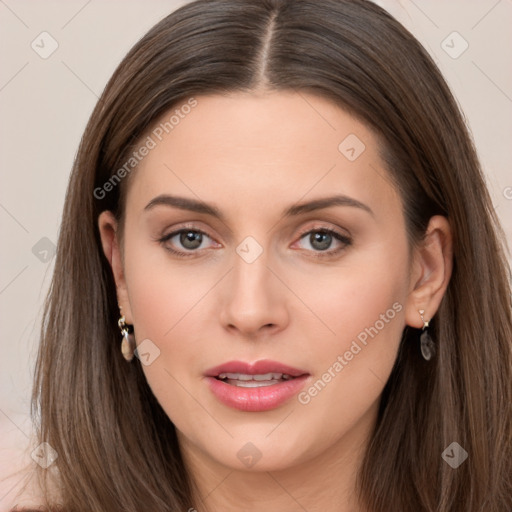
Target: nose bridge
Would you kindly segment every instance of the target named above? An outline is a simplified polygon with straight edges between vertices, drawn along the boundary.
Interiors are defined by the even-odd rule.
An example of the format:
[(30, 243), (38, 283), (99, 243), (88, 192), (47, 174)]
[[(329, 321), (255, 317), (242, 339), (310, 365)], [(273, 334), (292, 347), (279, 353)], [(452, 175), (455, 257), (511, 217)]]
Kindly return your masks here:
[(234, 294), (243, 296), (264, 297), (269, 291), (268, 274), (270, 273), (267, 267), (268, 260), (267, 255), (262, 253), (252, 261), (247, 261), (237, 253), (234, 259), (234, 266), (232, 274), (232, 285)]
[(242, 243), (237, 247), (231, 279), (231, 294), (239, 307), (247, 309), (247, 312), (263, 307), (265, 303), (270, 302), (271, 286), (269, 282), (270, 272), (267, 267), (268, 261), (268, 251), (255, 247), (252, 241)]
[(284, 295), (283, 291), (275, 281), (273, 274), (267, 267), (271, 259), (268, 250), (253, 237), (246, 237), (236, 248), (233, 260), (233, 269), (227, 281), (221, 317), (225, 326), (236, 329), (246, 334), (255, 333), (262, 327), (272, 325), (274, 329), (278, 326), (282, 327), (287, 318)]

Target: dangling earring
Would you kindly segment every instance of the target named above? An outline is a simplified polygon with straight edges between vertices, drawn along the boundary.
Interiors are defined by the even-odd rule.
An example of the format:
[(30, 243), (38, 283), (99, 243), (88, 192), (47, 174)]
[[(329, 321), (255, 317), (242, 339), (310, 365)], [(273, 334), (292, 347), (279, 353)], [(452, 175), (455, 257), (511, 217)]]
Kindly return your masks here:
[(425, 321), (423, 315), (426, 312), (423, 310), (419, 310), (420, 317), (423, 322), (422, 334), (420, 336), (420, 345), (421, 353), (424, 359), (428, 362), (435, 354), (435, 345), (427, 330), (429, 326), (429, 321)]
[[(125, 323), (125, 317), (122, 315), (118, 321), (118, 325), (121, 331), (123, 337), (121, 345), (121, 351), (125, 359), (129, 362), (133, 359), (134, 355), (135, 347), (135, 343), (132, 326)], [(121, 312), (121, 306), (120, 308)]]

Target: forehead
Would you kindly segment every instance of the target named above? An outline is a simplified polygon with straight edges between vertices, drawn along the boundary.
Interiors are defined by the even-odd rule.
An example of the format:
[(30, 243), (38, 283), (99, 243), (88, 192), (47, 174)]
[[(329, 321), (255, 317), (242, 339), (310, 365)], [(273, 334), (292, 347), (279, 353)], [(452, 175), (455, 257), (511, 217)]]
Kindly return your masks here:
[[(195, 144), (197, 152), (208, 151), (222, 158), (226, 148), (248, 158), (257, 155), (260, 160), (264, 160), (265, 153), (262, 149), (270, 152), (287, 151), (290, 158), (299, 153), (302, 157), (307, 154), (317, 157), (323, 153), (337, 156), (339, 142), (350, 133), (357, 132), (361, 139), (366, 139), (370, 145), (375, 142), (375, 137), (366, 126), (332, 102), (322, 97), (302, 92), (284, 91), (256, 93), (231, 93), (227, 95), (208, 95), (195, 97), (197, 105), (180, 119), (174, 119), (178, 122), (167, 135), (171, 135), (176, 145), (184, 139)], [(165, 122), (169, 120), (173, 111), (180, 110), (179, 104), (161, 118), (156, 124), (165, 126)]]
[(161, 193), (175, 193), (235, 205), (241, 208), (253, 197), (255, 208), (262, 199), (279, 204), (294, 202), (306, 194), (312, 198), (320, 193), (339, 192), (356, 196), (361, 200), (369, 200), (372, 192), (380, 188), (381, 199), (388, 193), (393, 196), (387, 175), (380, 157), (377, 137), (367, 126), (332, 102), (322, 97), (302, 92), (280, 92), (260, 93), (234, 93), (227, 95), (200, 95), (195, 97), (195, 107), (183, 108), (187, 101), (176, 105), (160, 118), (148, 133), (153, 141), (152, 148), (139, 164), (128, 194), (128, 202), (135, 203), (138, 209), (145, 207), (142, 203)]

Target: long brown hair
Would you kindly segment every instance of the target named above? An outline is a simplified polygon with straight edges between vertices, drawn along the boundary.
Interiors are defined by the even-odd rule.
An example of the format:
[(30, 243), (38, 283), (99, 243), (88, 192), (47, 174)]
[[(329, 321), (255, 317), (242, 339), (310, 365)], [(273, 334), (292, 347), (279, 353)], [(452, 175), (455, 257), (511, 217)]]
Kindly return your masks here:
[[(126, 178), (106, 193), (94, 193), (116, 174), (160, 116), (188, 98), (202, 94), (265, 89), (305, 91), (329, 98), (372, 127), (383, 141), (382, 156), (401, 195), (411, 246), (420, 243), (431, 215), (442, 214), (449, 219), (454, 235), (454, 267), (451, 281), (430, 330), (438, 348), (436, 359), (426, 364), (418, 354), (418, 330), (406, 328), (396, 363), (383, 392), (378, 419), (357, 482), (362, 502), (369, 511), (501, 512), (512, 509), (511, 390), (512, 309), (505, 246), (471, 139), (453, 96), (429, 55), (409, 32), (381, 8), (365, 0), (199, 0), (181, 7), (156, 25), (129, 52), (108, 83), (88, 123), (76, 157), (67, 192), (52, 283), (46, 304), (34, 384), (33, 411), (40, 441), (48, 442), (59, 454), (55, 463), (64, 511), (174, 511), (192, 508), (192, 481), (183, 463), (174, 427), (150, 391), (138, 360), (127, 365), (121, 354), (116, 295), (111, 269), (102, 251), (97, 224), (99, 213), (110, 210), (123, 220)], [(467, 460), (455, 470), (443, 461), (441, 454), (455, 440), (470, 454)]]

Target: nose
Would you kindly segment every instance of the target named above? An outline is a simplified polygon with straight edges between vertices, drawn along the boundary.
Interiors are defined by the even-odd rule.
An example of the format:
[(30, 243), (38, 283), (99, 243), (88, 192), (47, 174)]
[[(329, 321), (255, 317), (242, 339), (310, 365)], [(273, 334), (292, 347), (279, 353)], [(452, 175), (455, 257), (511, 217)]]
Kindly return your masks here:
[(274, 275), (275, 271), (268, 268), (268, 261), (265, 250), (255, 261), (249, 263), (235, 253), (233, 270), (226, 277), (223, 289), (220, 317), (223, 327), (234, 334), (249, 338), (261, 337), (266, 334), (274, 334), (286, 328), (289, 322), (289, 314), (286, 301), (286, 288), (280, 280)]

